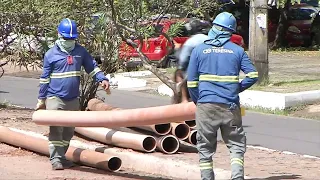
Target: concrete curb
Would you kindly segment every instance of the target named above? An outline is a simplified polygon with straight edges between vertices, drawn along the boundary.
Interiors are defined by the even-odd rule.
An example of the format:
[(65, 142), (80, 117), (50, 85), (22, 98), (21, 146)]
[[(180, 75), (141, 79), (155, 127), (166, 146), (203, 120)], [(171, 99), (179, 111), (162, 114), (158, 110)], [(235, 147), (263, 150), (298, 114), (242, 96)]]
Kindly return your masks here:
[[(111, 155), (118, 156), (122, 161), (123, 167), (137, 171), (155, 175), (173, 178), (175, 179), (194, 180), (200, 179), (200, 173), (197, 161), (193, 164), (189, 164), (183, 161), (174, 160), (158, 157), (156, 157), (151, 154), (145, 154), (133, 151), (116, 148), (106, 148), (108, 147), (97, 143), (95, 144), (91, 144), (86, 143), (76, 140), (71, 140), (71, 145), (78, 148), (89, 149), (105, 153)], [(215, 168), (216, 179), (221, 180), (230, 179), (231, 172), (223, 169)], [(47, 137), (41, 134), (30, 131), (26, 131), (14, 128), (10, 128), (11, 130), (47, 140)]]
[(245, 106), (252, 107), (261, 107), (270, 109), (274, 110), (279, 109), (277, 110), (282, 110), (289, 107), (306, 104), (312, 103), (320, 100), (320, 90), (308, 91), (299, 92), (293, 93), (283, 93), (267, 92), (261, 91), (247, 90), (239, 94), (240, 98), (240, 103)]
[[(247, 90), (239, 94), (240, 98), (240, 102), (243, 106), (248, 107), (258, 107), (265, 108), (273, 110), (283, 110), (286, 108), (294, 106), (312, 103), (318, 101), (320, 101), (320, 90), (308, 91), (299, 92), (293, 93), (280, 93), (260, 91), (251, 90)], [(160, 95), (165, 95), (171, 97), (173, 96), (173, 93), (171, 89), (167, 86), (163, 84), (159, 86), (157, 90)]]

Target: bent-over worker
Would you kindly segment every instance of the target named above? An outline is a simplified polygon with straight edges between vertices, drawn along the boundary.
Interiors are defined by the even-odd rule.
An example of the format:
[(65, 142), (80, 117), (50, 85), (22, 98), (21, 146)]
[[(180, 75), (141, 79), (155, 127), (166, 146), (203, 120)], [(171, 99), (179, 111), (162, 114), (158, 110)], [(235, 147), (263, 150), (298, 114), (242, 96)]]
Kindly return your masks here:
[[(65, 17), (58, 26), (58, 38), (56, 41), (54, 46), (45, 53), (43, 63), (43, 72), (40, 77), (40, 88), (36, 110), (40, 109), (55, 110), (67, 110), (78, 111), (80, 108), (79, 101), (80, 89), (79, 91), (81, 67), (83, 66), (86, 72), (99, 83), (105, 90), (109, 90), (109, 81), (98, 67), (96, 62), (86, 49), (77, 43), (76, 40), (78, 37), (77, 26), (75, 21)], [(62, 170), (74, 166), (74, 164), (66, 159), (65, 155), (68, 149), (70, 141), (74, 134), (74, 127), (64, 127), (50, 126), (49, 139), (49, 147), (50, 159), (53, 170)]]
[[(185, 78), (187, 75), (186, 71), (189, 64), (190, 56), (193, 49), (200, 44), (202, 44), (204, 41), (209, 39), (208, 34), (209, 31), (211, 27), (210, 26), (207, 22), (199, 19), (194, 18), (184, 25), (186, 29), (191, 36), (189, 37), (181, 47), (178, 59), (179, 66), (175, 72), (173, 80), (178, 83), (182, 82)], [(189, 102), (190, 101), (190, 96), (187, 89), (187, 84), (188, 83), (184, 82), (181, 85), (181, 93), (176, 96), (173, 96), (173, 103)], [(240, 46), (243, 46), (243, 39), (240, 35), (232, 34), (230, 40)]]
[[(206, 22), (196, 18), (191, 20), (187, 24), (186, 22), (185, 27), (190, 35), (191, 35), (186, 41), (181, 48), (180, 54), (178, 59), (179, 65), (176, 72), (175, 73), (175, 82), (182, 82), (184, 79), (186, 75), (186, 71), (188, 66), (191, 53), (194, 48), (208, 39), (207, 35), (210, 28)], [(186, 82), (182, 84), (181, 89), (181, 101), (182, 103), (187, 102), (189, 102), (190, 97), (187, 89)], [(176, 103), (180, 103), (178, 99)]]
[[(236, 31), (236, 19), (231, 13), (223, 12), (216, 16), (213, 22), (213, 25), (208, 35), (209, 39), (195, 48), (192, 52), (187, 72), (188, 73), (187, 82), (188, 89), (191, 97), (196, 106), (197, 150), (198, 148), (201, 176), (202, 180), (214, 180), (213, 162), (212, 158), (217, 149), (217, 132), (220, 128), (223, 139), (230, 151), (231, 169), (231, 179), (236, 180), (244, 180), (244, 155), (246, 151), (246, 138), (242, 123), (242, 119), (240, 110), (239, 93), (251, 87), (258, 79), (258, 73), (243, 48), (230, 41), (231, 34)], [(239, 73), (241, 69), (247, 76), (239, 83)]]

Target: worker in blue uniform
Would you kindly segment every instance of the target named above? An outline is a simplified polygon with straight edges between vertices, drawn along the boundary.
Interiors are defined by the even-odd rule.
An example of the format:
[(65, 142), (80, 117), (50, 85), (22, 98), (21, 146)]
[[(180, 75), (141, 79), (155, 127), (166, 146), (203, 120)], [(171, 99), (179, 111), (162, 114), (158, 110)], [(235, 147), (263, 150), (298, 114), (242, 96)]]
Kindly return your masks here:
[[(190, 36), (182, 46), (178, 56), (178, 65), (179, 65), (174, 75), (174, 81), (179, 83), (183, 81), (186, 75), (186, 71), (188, 66), (191, 53), (194, 48), (208, 39), (208, 35), (207, 35), (210, 28), (210, 25), (207, 24), (206, 21), (201, 20), (196, 18), (191, 20), (187, 24), (186, 22), (185, 27), (188, 32)], [(174, 96), (173, 99), (174, 103), (189, 102), (190, 97), (188, 91), (186, 82), (182, 82), (184, 83), (181, 86), (181, 93), (182, 94), (177, 97)]]
[[(236, 180), (244, 180), (244, 155), (246, 151), (246, 138), (242, 123), (242, 119), (240, 110), (239, 93), (251, 87), (258, 79), (258, 74), (254, 66), (243, 48), (230, 41), (231, 34), (236, 31), (236, 20), (234, 16), (227, 12), (222, 12), (215, 17), (213, 25), (208, 34), (209, 39), (195, 48), (192, 52), (187, 72), (188, 73), (187, 82), (188, 89), (192, 100), (196, 105), (197, 143), (197, 147), (199, 155), (200, 170), (202, 180), (214, 180), (213, 162), (212, 158), (217, 149), (217, 132), (220, 128), (223, 139), (230, 151), (231, 165), (231, 179)], [(239, 83), (239, 73), (242, 70), (247, 76)]]
[[(98, 67), (96, 62), (86, 49), (77, 43), (76, 40), (78, 37), (77, 26), (75, 21), (65, 17), (58, 26), (58, 38), (55, 43), (55, 45), (45, 53), (43, 63), (43, 72), (40, 77), (40, 88), (36, 110), (40, 109), (55, 110), (70, 110), (77, 111), (80, 109), (79, 98), (80, 92), (79, 88), (80, 84), (81, 67), (93, 78), (107, 91), (109, 90), (109, 81)], [(70, 161), (66, 160), (65, 155), (68, 149), (70, 141), (74, 134), (74, 127), (64, 127), (50, 126), (49, 141), (50, 160), (52, 165), (52, 170), (62, 170), (74, 166), (74, 164)]]

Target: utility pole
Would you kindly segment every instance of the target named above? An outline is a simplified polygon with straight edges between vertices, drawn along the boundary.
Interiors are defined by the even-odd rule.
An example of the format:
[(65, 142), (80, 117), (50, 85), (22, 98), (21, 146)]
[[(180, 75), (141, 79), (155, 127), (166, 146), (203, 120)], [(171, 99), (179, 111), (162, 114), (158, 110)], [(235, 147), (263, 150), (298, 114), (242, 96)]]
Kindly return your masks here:
[(259, 79), (257, 84), (262, 85), (268, 84), (269, 80), (269, 75), (268, 46), (268, 9), (267, 0), (250, 0), (249, 19), (249, 56), (253, 62), (259, 74)]

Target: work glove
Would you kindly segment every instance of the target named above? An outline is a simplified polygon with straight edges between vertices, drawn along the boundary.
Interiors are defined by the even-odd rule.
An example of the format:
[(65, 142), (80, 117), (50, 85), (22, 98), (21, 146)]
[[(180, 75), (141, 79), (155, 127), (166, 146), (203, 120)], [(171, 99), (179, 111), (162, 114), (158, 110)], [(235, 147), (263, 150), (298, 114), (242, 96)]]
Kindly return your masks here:
[(45, 109), (46, 109), (45, 100), (46, 99), (38, 99), (37, 106), (36, 104), (36, 109), (34, 110)]

